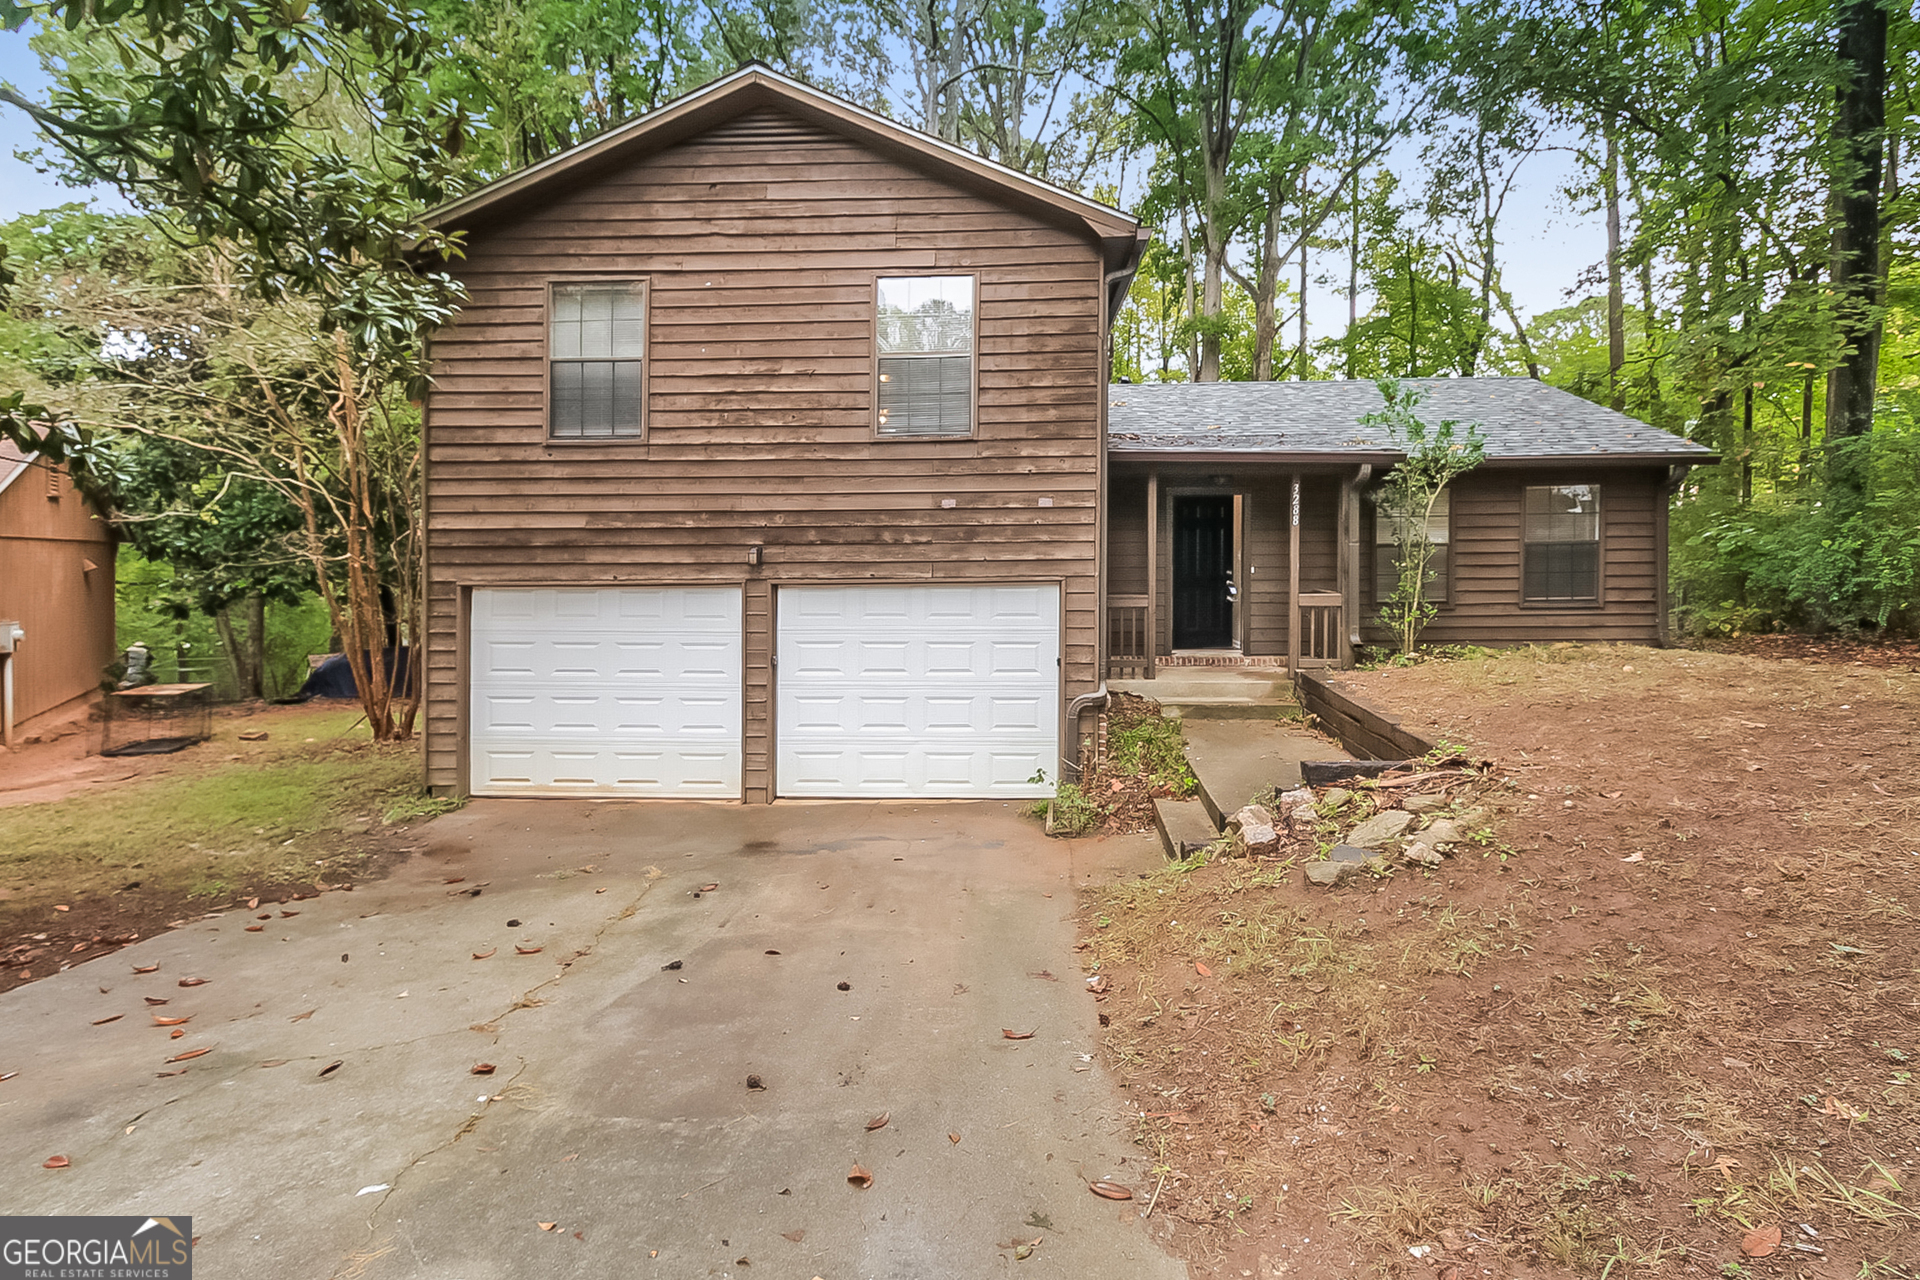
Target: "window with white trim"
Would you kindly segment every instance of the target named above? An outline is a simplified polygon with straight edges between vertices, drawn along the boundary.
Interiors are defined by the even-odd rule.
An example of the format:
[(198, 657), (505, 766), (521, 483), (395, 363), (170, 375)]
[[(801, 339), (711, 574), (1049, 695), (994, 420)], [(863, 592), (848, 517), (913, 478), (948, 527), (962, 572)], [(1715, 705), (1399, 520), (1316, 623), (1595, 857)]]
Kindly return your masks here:
[(552, 284), (549, 327), (550, 435), (559, 439), (628, 438), (643, 434), (643, 367), (645, 355), (646, 285), (641, 281), (600, 281)]
[(1599, 590), (1600, 489), (1598, 485), (1527, 486), (1524, 497), (1523, 528), (1524, 545), (1523, 598), (1529, 602), (1597, 601)]
[[(1429, 603), (1444, 604), (1448, 601), (1451, 491), (1444, 488), (1437, 496), (1432, 511), (1426, 520), (1426, 539), (1433, 546), (1423, 596)], [(1376, 508), (1375, 522), (1374, 583), (1374, 603), (1384, 605), (1398, 586), (1400, 570), (1400, 529), (1404, 520)]]
[(974, 393), (975, 279), (971, 276), (880, 277), (876, 283), (876, 433), (885, 436), (969, 436), (973, 430)]

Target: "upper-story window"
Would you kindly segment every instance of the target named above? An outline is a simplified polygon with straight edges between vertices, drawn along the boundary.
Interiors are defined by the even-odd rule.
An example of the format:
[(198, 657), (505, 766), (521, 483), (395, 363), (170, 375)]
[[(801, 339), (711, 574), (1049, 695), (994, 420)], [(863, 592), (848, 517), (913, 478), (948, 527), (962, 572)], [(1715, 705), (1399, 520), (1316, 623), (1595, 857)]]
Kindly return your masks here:
[(1530, 601), (1597, 601), (1599, 590), (1600, 486), (1594, 484), (1526, 487), (1524, 501), (1524, 542), (1523, 599)]
[[(1449, 578), (1451, 489), (1441, 489), (1425, 524), (1425, 538), (1432, 548), (1423, 589), (1423, 599), (1437, 605), (1447, 603)], [(1388, 602), (1400, 583), (1402, 523), (1417, 520), (1418, 516), (1400, 517), (1382, 510), (1375, 513), (1375, 571), (1374, 598), (1376, 605)]]
[(972, 435), (974, 418), (975, 278), (971, 276), (880, 277), (877, 281), (876, 366), (876, 432), (885, 436), (965, 436)]
[(554, 438), (571, 439), (639, 437), (643, 432), (646, 287), (643, 281), (598, 281), (552, 285), (549, 339), (550, 383), (550, 433)]

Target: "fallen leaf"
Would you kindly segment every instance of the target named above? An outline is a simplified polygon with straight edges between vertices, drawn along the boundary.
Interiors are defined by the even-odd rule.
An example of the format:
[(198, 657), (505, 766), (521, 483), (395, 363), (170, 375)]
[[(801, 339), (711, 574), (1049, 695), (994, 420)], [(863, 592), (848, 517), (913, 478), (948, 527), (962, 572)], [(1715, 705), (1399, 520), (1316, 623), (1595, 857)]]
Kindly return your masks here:
[(890, 1112), (885, 1112), (869, 1120), (865, 1127), (867, 1131), (874, 1131), (885, 1127), (890, 1121)]
[(1617, 799), (1621, 797), (1624, 792), (1618, 791), (1612, 791), (1610, 792), (1604, 792), (1600, 793), (1602, 798), (1613, 799)]
[(493, 947), (483, 952), (476, 952), (472, 953), (472, 959), (477, 961), (492, 957), (497, 951), (497, 947)]
[(1856, 1109), (1832, 1096), (1828, 1096), (1824, 1101), (1823, 1113), (1850, 1121), (1854, 1121), (1864, 1118), (1865, 1112)]
[(54, 909), (59, 912), (70, 912), (70, 907), (66, 905), (56, 905)]
[(183, 1029), (177, 1028), (170, 1032), (170, 1039), (177, 1039), (183, 1037), (185, 1033)]
[(0, 1082), (4, 1082), (18, 1076), (18, 1070), (4, 1073), (0, 1073)]
[(211, 980), (200, 977), (189, 977), (180, 979), (177, 985), (183, 988), (191, 988), (206, 984)]
[(1205, 963), (1196, 961), (1194, 966), (1196, 971), (1200, 976), (1207, 977), (1212, 976), (1212, 971)]
[(463, 883), (467, 877), (461, 876), (445, 878), (442, 884), (450, 885)]
[(948, 1137), (951, 1144), (958, 1144), (961, 1140), (961, 1135), (955, 1132), (949, 1132)]
[(720, 887), (718, 883), (710, 883), (702, 885), (700, 891), (704, 893), (716, 891)]
[(257, 919), (262, 920), (268, 920), (272, 918), (272, 911), (264, 912), (257, 916)]
[(254, 897), (248, 899), (247, 906), (250, 909), (257, 908), (259, 901), (259, 897)]
[(546, 1221), (536, 1223), (541, 1231), (551, 1232), (557, 1230), (557, 1222)]
[(496, 1069), (496, 1065), (488, 1062), (482, 1062), (474, 1064), (470, 1070), (470, 1074), (483, 1076), (493, 1074)]
[(1643, 852), (1637, 851), (1619, 859), (1624, 863), (1640, 863), (1645, 860), (1645, 856)]
[(796, 1244), (804, 1240), (806, 1233), (805, 1229), (797, 1229), (793, 1231), (781, 1233), (783, 1237)]
[(1088, 979), (1087, 984), (1089, 991), (1095, 994), (1102, 994), (1109, 988), (1110, 982), (1108, 976), (1104, 974), (1100, 974)]
[(274, 1068), (282, 1065), (286, 1065), (289, 1060), (283, 1059), (261, 1061), (258, 1065), (261, 1068)]
[(286, 918), (295, 917), (302, 913), (296, 910), (281, 910), (279, 914), (281, 918)]
[(1713, 1162), (1711, 1167), (1716, 1168), (1724, 1177), (1731, 1179), (1734, 1175), (1734, 1171), (1741, 1165), (1738, 1160), (1723, 1155)]
[(146, 974), (156, 972), (160, 967), (158, 963), (145, 966), (136, 966), (131, 969), (134, 974)]
[(70, 1159), (63, 1155), (53, 1155), (43, 1162), (43, 1168), (52, 1169), (62, 1169), (70, 1167)]
[(1002, 1034), (1005, 1039), (1012, 1040), (1026, 1040), (1031, 1038), (1035, 1034), (1034, 1030), (1022, 1033), (1010, 1029), (1002, 1028)]
[(1058, 981), (1057, 977), (1047, 970), (1042, 970), (1037, 972), (1029, 972), (1028, 977), (1049, 981)]
[(769, 956), (778, 956), (782, 954), (778, 949), (768, 949), (763, 953)]
[(527, 947), (516, 944), (515, 949), (516, 953), (520, 955), (529, 955), (536, 954), (544, 950), (544, 946), (539, 946)]
[(1781, 1229), (1778, 1225), (1766, 1228), (1757, 1229), (1746, 1234), (1741, 1243), (1741, 1253), (1750, 1258), (1758, 1258), (1767, 1256), (1773, 1253), (1781, 1243), (1782, 1235)]
[(98, 1026), (120, 1020), (125, 1015), (119, 1014), (92, 1021), (92, 1025)]
[(265, 926), (257, 924), (244, 927), (246, 932), (262, 932)]
[(170, 1058), (165, 1061), (170, 1064), (194, 1059), (211, 1052), (211, 1045), (183, 1052)]
[(150, 1006), (164, 1006), (170, 1003), (170, 1000), (166, 998), (158, 998), (149, 996), (143, 998), (146, 1004)]
[(1031, 1243), (1023, 1243), (1016, 1247), (1014, 1251), (1014, 1256), (1016, 1260), (1025, 1260), (1033, 1254), (1034, 1247)]
[(851, 1184), (864, 1189), (870, 1187), (874, 1181), (872, 1173), (859, 1164), (854, 1164), (847, 1176), (847, 1181)]
[(321, 1070), (318, 1075), (323, 1078), (334, 1072), (344, 1065), (343, 1060), (336, 1060)]
[(751, 1266), (750, 1259), (747, 1255), (736, 1259), (735, 1265), (742, 1267)]
[(189, 1015), (178, 1017), (166, 1017), (152, 1014), (154, 1026), (180, 1026), (190, 1021), (194, 1015)]
[(303, 1013), (289, 1017), (289, 1022), (297, 1022), (309, 1019), (317, 1012), (317, 1009), (311, 1009)]
[(1129, 1188), (1108, 1181), (1097, 1181), (1089, 1184), (1089, 1189), (1098, 1196), (1113, 1200), (1129, 1200), (1133, 1198), (1133, 1193)]

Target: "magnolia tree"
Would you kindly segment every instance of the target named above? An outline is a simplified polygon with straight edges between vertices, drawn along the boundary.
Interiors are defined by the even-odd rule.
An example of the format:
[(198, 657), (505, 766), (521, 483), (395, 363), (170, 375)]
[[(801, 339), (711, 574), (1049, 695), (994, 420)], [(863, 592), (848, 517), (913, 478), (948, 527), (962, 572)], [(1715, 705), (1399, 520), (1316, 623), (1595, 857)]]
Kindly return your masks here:
[(1430, 426), (1415, 412), (1425, 393), (1388, 378), (1378, 381), (1384, 407), (1361, 418), (1361, 425), (1383, 427), (1405, 456), (1388, 475), (1374, 495), (1379, 517), (1390, 522), (1393, 531), (1397, 570), (1395, 587), (1381, 609), (1381, 622), (1393, 633), (1401, 653), (1411, 653), (1420, 633), (1437, 610), (1427, 594), (1436, 548), (1429, 535), (1429, 522), (1447, 485), (1485, 460), (1485, 442), (1478, 424), (1446, 420)]
[(227, 0), (217, 5), (158, 0), (53, 0), (39, 5), (0, 0), (0, 25), (17, 28), (31, 18), (54, 87), (43, 104), (0, 85), (0, 100), (31, 116), (70, 178), (116, 186), (165, 234), (218, 260), (232, 287), (230, 300), (210, 291), (206, 360), (131, 361), (101, 352), (105, 375), (131, 387), (127, 413), (101, 422), (0, 389), (0, 433), (110, 490), (112, 434), (129, 431), (162, 435), (282, 492), (300, 512), (299, 546), (342, 639), (375, 737), (386, 740), (411, 734), (421, 682), (418, 671), (390, 670), (383, 653), (420, 635), (419, 431), (409, 403), (425, 393), (424, 336), (454, 316), (462, 291), (434, 262), (458, 247), (420, 232), (419, 211), (444, 197), (465, 129), (459, 112), (429, 98), (424, 73), (433, 38), (404, 4), (386, 0)]

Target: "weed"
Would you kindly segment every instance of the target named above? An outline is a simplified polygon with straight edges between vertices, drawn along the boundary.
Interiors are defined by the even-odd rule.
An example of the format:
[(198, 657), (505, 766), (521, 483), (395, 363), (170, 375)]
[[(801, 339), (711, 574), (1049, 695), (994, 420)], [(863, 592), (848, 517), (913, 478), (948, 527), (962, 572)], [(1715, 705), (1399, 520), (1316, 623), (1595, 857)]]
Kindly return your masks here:
[(1106, 809), (1091, 798), (1074, 783), (1061, 782), (1051, 802), (1043, 802), (1034, 807), (1044, 816), (1050, 803), (1054, 833), (1070, 836), (1083, 835), (1097, 827), (1106, 815)]
[(410, 786), (389, 800), (383, 811), (383, 821), (392, 824), (433, 817), (462, 809), (468, 798), (459, 796), (432, 796), (423, 789)]
[(1147, 775), (1155, 785), (1165, 787), (1180, 797), (1193, 794), (1196, 782), (1186, 757), (1184, 737), (1178, 721), (1151, 714), (1132, 717), (1115, 716), (1110, 720), (1108, 734), (1108, 765), (1114, 773)]

